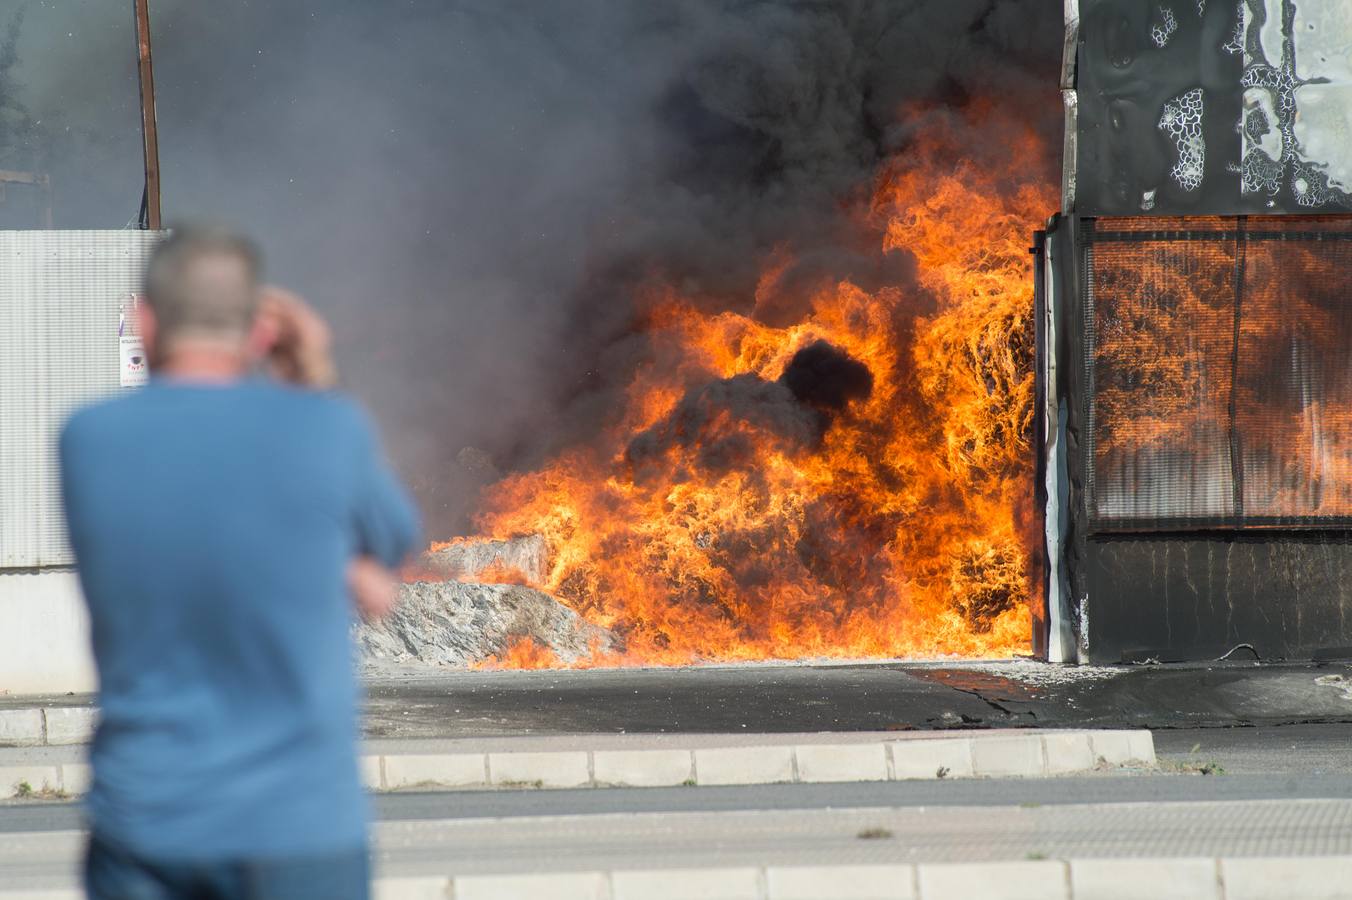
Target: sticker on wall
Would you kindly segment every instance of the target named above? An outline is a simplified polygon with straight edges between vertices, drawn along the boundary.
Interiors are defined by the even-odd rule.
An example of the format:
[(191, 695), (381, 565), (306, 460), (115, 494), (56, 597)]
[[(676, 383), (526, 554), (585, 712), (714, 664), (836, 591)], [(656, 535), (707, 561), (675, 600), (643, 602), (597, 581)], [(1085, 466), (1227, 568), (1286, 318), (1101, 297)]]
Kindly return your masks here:
[(148, 380), (148, 371), (145, 350), (140, 337), (135, 335), (125, 335), (119, 338), (120, 354), (120, 384), (124, 387), (131, 387), (145, 385)]
[(141, 299), (138, 294), (132, 294), (120, 305), (118, 330), (119, 350), (119, 374), (121, 387), (134, 387), (146, 384), (148, 380), (148, 368), (145, 349), (140, 336), (134, 333), (134, 326), (136, 309)]

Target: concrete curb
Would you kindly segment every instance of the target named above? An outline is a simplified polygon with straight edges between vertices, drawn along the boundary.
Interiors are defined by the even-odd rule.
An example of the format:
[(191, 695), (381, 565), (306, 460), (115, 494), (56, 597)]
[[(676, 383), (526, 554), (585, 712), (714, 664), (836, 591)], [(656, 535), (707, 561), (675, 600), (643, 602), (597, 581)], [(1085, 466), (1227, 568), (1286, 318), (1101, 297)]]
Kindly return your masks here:
[[(797, 742), (776, 742), (773, 735), (754, 745), (623, 749), (497, 750), (427, 753), (406, 752), (364, 755), (360, 762), (364, 786), (373, 791), (412, 789), (653, 787), (848, 782), (981, 777), (1036, 777), (1069, 774), (1110, 766), (1156, 764), (1153, 739), (1149, 731), (1052, 731), (1011, 733), (987, 732), (960, 737), (921, 735), (905, 738), (833, 743)], [(83, 761), (0, 762), (0, 797), (27, 795), (58, 797), (84, 793), (91, 773)]]
[(90, 706), (72, 706), (68, 707), (33, 707), (0, 710), (0, 747), (58, 746), (88, 743), (92, 738), (98, 710)]
[(29, 796), (39, 799), (62, 799), (87, 792), (92, 772), (88, 764), (81, 762), (66, 762), (57, 764), (18, 764), (0, 765), (0, 799)]
[(1154, 765), (1156, 761), (1152, 737), (1149, 731), (1056, 732), (1011, 734), (989, 732), (963, 737), (932, 737), (832, 744), (782, 744), (771, 741), (752, 746), (611, 750), (378, 755), (363, 758), (363, 774), (367, 788), (379, 791), (419, 788), (516, 788), (639, 787), (849, 782), (974, 777), (1037, 777), (1087, 771), (1101, 766)]
[[(374, 900), (516, 900), (685, 900), (695, 897), (717, 900), (1032, 900), (1264, 900), (1344, 900), (1352, 895), (1352, 857), (1331, 857), (1074, 859), (964, 863), (779, 866), (527, 873), (488, 875), (388, 877), (375, 880)], [(78, 889), (0, 891), (0, 900), (79, 900)]]

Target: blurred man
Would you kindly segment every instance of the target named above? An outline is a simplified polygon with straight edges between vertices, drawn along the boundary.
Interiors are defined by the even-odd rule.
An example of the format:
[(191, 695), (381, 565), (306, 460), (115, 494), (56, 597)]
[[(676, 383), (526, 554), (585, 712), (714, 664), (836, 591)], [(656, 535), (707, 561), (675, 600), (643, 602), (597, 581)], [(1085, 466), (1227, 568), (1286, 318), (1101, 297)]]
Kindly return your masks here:
[(327, 327), (298, 297), (259, 286), (259, 257), (248, 240), (228, 232), (190, 227), (177, 229), (157, 247), (147, 268), (139, 325), (153, 374), (146, 389), (75, 413), (62, 432), (60, 450), (65, 509), (92, 625), (92, 640), (100, 681), (101, 719), (91, 752), (94, 775), (88, 803), (92, 831), (84, 878), (94, 900), (364, 898), (369, 894), (366, 812), (355, 752), (357, 695), (349, 634), (353, 610), (379, 617), (394, 604), (393, 569), (411, 548), (416, 535), (416, 513), (382, 457), (370, 425), (353, 405), (330, 391), (335, 381)]

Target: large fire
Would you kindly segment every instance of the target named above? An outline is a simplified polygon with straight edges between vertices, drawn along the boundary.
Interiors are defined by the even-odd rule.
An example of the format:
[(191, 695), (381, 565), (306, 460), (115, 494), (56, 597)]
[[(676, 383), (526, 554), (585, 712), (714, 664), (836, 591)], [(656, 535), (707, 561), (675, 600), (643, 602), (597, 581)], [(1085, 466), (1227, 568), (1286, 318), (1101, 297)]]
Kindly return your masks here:
[[(1013, 654), (1029, 643), (1032, 374), (1033, 337), (1029, 234), (1055, 204), (1054, 192), (1024, 173), (1040, 172), (1046, 150), (1031, 130), (1013, 120), (1000, 123), (1005, 162), (999, 172), (964, 160), (962, 132), (970, 121), (936, 129), (886, 165), (877, 179), (868, 215), (878, 237), (877, 253), (910, 252), (916, 261), (916, 280), (870, 292), (846, 281), (816, 293), (799, 322), (776, 328), (736, 313), (706, 314), (671, 289), (654, 288), (648, 303), (649, 362), (633, 375), (624, 406), (594, 442), (565, 451), (541, 470), (508, 477), (488, 490), (477, 523), (485, 536), (544, 535), (549, 551), (548, 576), (537, 586), (623, 638), (624, 652), (591, 660), (593, 664), (660, 664), (815, 657), (851, 658)], [(549, 653), (518, 644), (499, 662), (528, 668), (552, 663)], [(786, 257), (762, 278), (762, 291), (770, 291)]]

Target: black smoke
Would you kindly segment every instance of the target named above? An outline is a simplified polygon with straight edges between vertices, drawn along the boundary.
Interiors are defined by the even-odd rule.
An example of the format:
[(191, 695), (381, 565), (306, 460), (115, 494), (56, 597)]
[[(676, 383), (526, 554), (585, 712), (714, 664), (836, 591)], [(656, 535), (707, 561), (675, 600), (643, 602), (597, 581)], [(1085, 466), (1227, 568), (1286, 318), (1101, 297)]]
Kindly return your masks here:
[[(463, 531), (486, 478), (537, 464), (561, 446), (589, 439), (618, 406), (631, 373), (655, 352), (643, 335), (649, 285), (660, 280), (707, 310), (736, 310), (775, 325), (799, 320), (814, 289), (847, 277), (866, 288), (899, 284), (925, 303), (904, 250), (880, 257), (867, 209), (877, 169), (938, 117), (979, 99), (1005, 106), (1054, 137), (1060, 126), (1057, 84), (1062, 5), (1048, 0), (675, 0), (671, 2), (496, 0), (291, 0), (283, 2), (152, 0), (166, 216), (231, 218), (255, 231), (269, 252), (271, 273), (314, 299), (335, 321), (345, 382), (374, 409), (398, 463), (415, 485), (435, 537)], [(137, 212), (142, 187), (130, 3), (31, 1), (22, 28), (10, 90), (34, 127), (22, 140), (52, 173), (60, 227), (123, 227)], [(682, 427), (696, 430), (714, 411), (763, 402), (756, 429), (794, 443), (820, 432), (822, 409), (853, 394), (828, 392), (804, 403), (789, 383), (692, 385)], [(768, 262), (787, 253), (796, 261), (772, 283), (755, 291)], [(999, 134), (975, 135), (975, 155), (998, 152)], [(1055, 160), (1028, 178), (1050, 182)]]
[(689, 392), (665, 419), (635, 437), (626, 449), (626, 459), (638, 479), (646, 477), (650, 464), (659, 463), (672, 448), (689, 451), (694, 465), (703, 471), (718, 474), (754, 466), (758, 453), (769, 447), (794, 454), (817, 445), (830, 421), (823, 413), (801, 402), (787, 386), (749, 373), (710, 382)]
[(835, 411), (843, 409), (849, 401), (867, 398), (872, 392), (873, 376), (868, 367), (824, 340), (818, 340), (795, 353), (779, 379), (800, 402), (822, 410)]
[(661, 469), (660, 464), (673, 449), (681, 450), (680, 460), (689, 459), (696, 469), (715, 474), (754, 467), (765, 447), (791, 455), (816, 449), (838, 413), (842, 412), (850, 401), (866, 399), (872, 391), (873, 377), (868, 367), (824, 340), (818, 340), (796, 352), (777, 381), (768, 381), (750, 373), (714, 380), (690, 390), (667, 417), (634, 438), (626, 448), (626, 460), (637, 479)]

